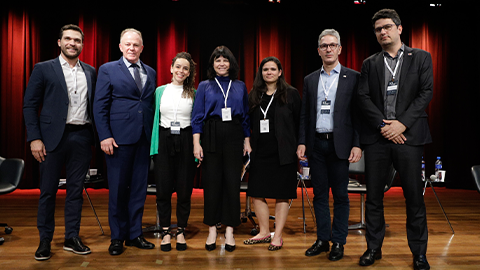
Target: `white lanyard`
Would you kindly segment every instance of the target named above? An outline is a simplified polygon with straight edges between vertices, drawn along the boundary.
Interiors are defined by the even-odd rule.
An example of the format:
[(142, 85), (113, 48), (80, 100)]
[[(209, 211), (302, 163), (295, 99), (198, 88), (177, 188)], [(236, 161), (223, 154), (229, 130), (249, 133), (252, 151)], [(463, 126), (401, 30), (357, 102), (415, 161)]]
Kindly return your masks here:
[(221, 90), (225, 100), (224, 105), (225, 103), (225, 108), (227, 108), (227, 102), (229, 91), (231, 86), (232, 80), (230, 80), (227, 91), (226, 95), (221, 85), (217, 79), (216, 77), (215, 79), (216, 81)]
[(73, 82), (74, 94), (77, 94), (77, 67), (75, 64), (74, 68), (71, 68), (70, 71), (73, 78)]
[[(265, 111), (261, 108), (261, 106), (260, 104), (260, 108), (264, 116), (264, 120), (266, 119), (267, 113), (272, 102), (274, 98), (274, 96), (277, 90), (276, 89), (274, 93), (273, 93), (271, 98), (269, 102)], [(263, 94), (262, 92), (262, 96), (263, 98)]]
[(332, 82), (330, 86), (330, 88), (329, 86), (327, 90), (326, 88), (322, 78), (322, 76), (320, 73), (320, 78), (321, 84), (323, 88), (325, 96), (325, 100), (329, 99), (328, 98), (328, 95), (332, 87), (336, 82), (338, 78), (339, 77), (335, 77), (335, 78)]
[(403, 50), (398, 58), (395, 68), (395, 69), (393, 72), (392, 70), (387, 62), (385, 55), (384, 57), (384, 61), (387, 68), (392, 75), (392, 80), (394, 80), (400, 63), (400, 60), (403, 55)]

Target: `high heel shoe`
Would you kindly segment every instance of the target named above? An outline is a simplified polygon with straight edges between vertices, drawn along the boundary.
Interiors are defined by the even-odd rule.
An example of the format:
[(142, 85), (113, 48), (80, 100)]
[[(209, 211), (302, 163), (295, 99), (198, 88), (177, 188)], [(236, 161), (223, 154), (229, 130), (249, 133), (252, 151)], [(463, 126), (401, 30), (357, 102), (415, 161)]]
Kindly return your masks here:
[[(226, 243), (225, 244), (225, 250), (229, 252), (233, 252), (235, 250), (236, 246), (237, 245), (230, 245)], [(224, 235), (225, 237), (225, 241), (226, 239), (226, 235)], [(232, 237), (234, 238), (233, 235)]]
[[(168, 235), (170, 236), (170, 242), (172, 238), (172, 234), (170, 228), (166, 229), (166, 230), (164, 229), (162, 230), (161, 235), (162, 241), (164, 237)], [(162, 245), (160, 247), (162, 251), (167, 252), (171, 250), (171, 243), (166, 243), (168, 244), (160, 244)]]
[(245, 240), (244, 241), (243, 243), (246, 245), (250, 245), (262, 243), (270, 243), (271, 241), (271, 235), (269, 234), (268, 236), (261, 238), (253, 238)]
[[(178, 243), (178, 240), (177, 241), (176, 246), (176, 250), (181, 251), (185, 251), (187, 248), (187, 244), (185, 243)], [(186, 238), (185, 233), (185, 228), (179, 227), (177, 230), (176, 235), (177, 239), (178, 239), (178, 235), (183, 234), (184, 236), (184, 238)]]
[(274, 245), (270, 243), (269, 247), (268, 248), (269, 251), (275, 251), (280, 250), (283, 246), (283, 240), (281, 237), (281, 241), (280, 245), (276, 246), (278, 245)]
[[(212, 251), (216, 249), (216, 242), (213, 243), (211, 244), (207, 244), (206, 242), (205, 247), (205, 249), (208, 251)], [(215, 238), (215, 241), (217, 241), (216, 240), (218, 233), (215, 234), (217, 234)]]

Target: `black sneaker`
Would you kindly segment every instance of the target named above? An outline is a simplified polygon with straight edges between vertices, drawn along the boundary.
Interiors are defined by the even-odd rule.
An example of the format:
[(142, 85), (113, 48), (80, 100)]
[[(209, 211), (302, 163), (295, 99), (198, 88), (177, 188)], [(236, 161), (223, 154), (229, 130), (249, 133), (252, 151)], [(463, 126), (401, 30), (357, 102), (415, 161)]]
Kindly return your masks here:
[(46, 260), (50, 259), (51, 255), (51, 246), (50, 241), (45, 240), (41, 240), (38, 248), (36, 252), (35, 253), (35, 259), (39, 261)]
[(90, 248), (89, 247), (84, 245), (80, 239), (79, 237), (72, 237), (74, 238), (66, 239), (64, 243), (63, 249), (67, 251), (70, 251), (76, 254), (83, 255), (90, 254), (91, 252)]

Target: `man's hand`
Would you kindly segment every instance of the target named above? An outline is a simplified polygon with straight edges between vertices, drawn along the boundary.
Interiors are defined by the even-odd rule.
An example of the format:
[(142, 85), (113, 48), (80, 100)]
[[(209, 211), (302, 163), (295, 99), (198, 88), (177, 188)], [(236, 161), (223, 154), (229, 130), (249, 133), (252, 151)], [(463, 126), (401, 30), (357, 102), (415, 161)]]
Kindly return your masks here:
[(357, 147), (353, 147), (351, 150), (350, 156), (349, 156), (348, 160), (350, 163), (354, 163), (358, 162), (361, 158), (362, 156), (362, 152), (361, 148)]
[(103, 140), (102, 140), (100, 144), (101, 144), (101, 149), (108, 155), (113, 155), (114, 151), (114, 148), (118, 148), (118, 146), (115, 141), (114, 138), (108, 138)]
[(43, 141), (39, 139), (36, 140), (32, 141), (31, 141), (30, 145), (32, 153), (32, 154), (37, 161), (41, 163), (42, 162), (45, 160), (46, 152), (46, 150)]
[(402, 123), (397, 120), (383, 120), (386, 125), (385, 126), (381, 128), (381, 134), (387, 139), (397, 144), (403, 144), (407, 140), (403, 133), (406, 129), (406, 128)]
[(306, 146), (302, 144), (303, 145), (298, 145), (296, 153), (298, 158), (298, 159), (302, 160), (306, 160), (305, 159)]

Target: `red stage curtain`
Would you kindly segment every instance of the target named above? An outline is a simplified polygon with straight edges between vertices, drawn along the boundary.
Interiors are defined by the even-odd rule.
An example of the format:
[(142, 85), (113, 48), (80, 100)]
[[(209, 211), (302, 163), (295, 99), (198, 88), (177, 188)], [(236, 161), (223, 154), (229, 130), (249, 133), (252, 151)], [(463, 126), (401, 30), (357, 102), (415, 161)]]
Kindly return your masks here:
[(111, 41), (108, 32), (109, 27), (107, 26), (110, 24), (99, 25), (98, 18), (97, 16), (90, 14), (91, 15), (80, 14), (78, 26), (81, 28), (85, 35), (84, 40), (84, 47), (79, 57), (80, 61), (82, 61), (94, 67), (98, 70), (101, 65), (111, 60), (110, 59), (110, 47), (111, 42), (115, 42), (115, 40)]
[[(27, 168), (37, 167), (30, 153), (30, 147), (25, 143), (26, 136), (23, 118), (23, 98), (25, 89), (34, 64), (39, 61), (39, 40), (37, 28), (27, 12), (11, 9), (3, 18), (1, 22), (2, 36), (1, 72), (0, 76), (1, 86), (0, 98), (1, 106), (1, 131), (0, 135), (1, 147), (1, 156), (8, 158), (20, 158), (25, 159)], [(32, 170), (25, 170), (24, 178), (33, 181), (33, 174), (37, 173)], [(20, 187), (32, 185), (22, 181)]]

